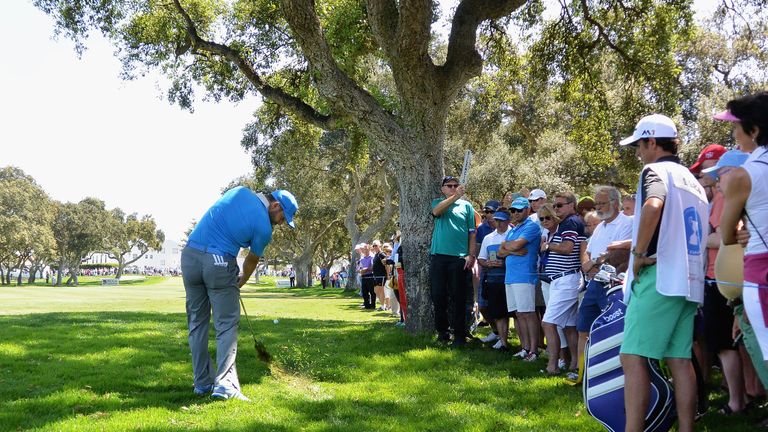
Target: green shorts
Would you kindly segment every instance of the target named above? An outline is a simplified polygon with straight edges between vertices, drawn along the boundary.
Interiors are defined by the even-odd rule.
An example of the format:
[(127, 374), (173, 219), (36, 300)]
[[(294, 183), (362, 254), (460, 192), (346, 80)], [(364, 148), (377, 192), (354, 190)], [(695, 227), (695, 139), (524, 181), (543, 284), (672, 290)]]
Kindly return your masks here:
[(634, 280), (625, 318), (624, 338), (621, 348), (621, 354), (631, 354), (655, 359), (670, 358), (691, 358), (692, 349), (694, 317), (697, 309), (697, 303), (688, 301), (685, 297), (677, 296), (666, 296), (659, 294), (656, 288), (656, 264), (642, 268)]

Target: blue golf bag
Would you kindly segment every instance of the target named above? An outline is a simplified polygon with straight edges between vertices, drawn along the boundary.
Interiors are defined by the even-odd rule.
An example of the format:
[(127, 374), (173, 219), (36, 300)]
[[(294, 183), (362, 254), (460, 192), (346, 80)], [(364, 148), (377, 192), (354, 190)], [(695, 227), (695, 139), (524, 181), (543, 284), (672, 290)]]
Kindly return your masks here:
[[(585, 404), (589, 413), (611, 432), (625, 431), (626, 417), (624, 403), (624, 375), (620, 361), (620, 348), (623, 340), (624, 322), (627, 307), (624, 303), (620, 285), (608, 291), (608, 305), (591, 326), (588, 342), (585, 351), (585, 370), (583, 380), (583, 392)], [(651, 383), (650, 403), (646, 415), (645, 432), (665, 432), (670, 429), (676, 418), (675, 404), (673, 390), (660, 369), (658, 361), (648, 358), (648, 366)]]

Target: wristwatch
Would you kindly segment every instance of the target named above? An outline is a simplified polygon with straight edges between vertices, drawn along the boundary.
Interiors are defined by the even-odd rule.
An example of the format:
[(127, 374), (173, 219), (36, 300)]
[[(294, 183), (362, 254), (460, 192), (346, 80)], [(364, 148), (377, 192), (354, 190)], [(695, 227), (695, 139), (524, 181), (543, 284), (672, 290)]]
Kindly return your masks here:
[(642, 258), (647, 256), (647, 252), (640, 252), (638, 251), (634, 248), (632, 248), (631, 253), (635, 258)]

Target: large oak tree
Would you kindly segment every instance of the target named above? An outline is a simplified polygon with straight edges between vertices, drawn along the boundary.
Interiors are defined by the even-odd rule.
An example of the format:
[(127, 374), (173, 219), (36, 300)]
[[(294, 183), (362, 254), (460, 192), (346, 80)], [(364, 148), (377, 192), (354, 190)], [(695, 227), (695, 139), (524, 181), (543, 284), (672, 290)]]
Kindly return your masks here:
[[(561, 11), (551, 24), (543, 24), (541, 0), (461, 0), (446, 18), (450, 25), (444, 59), (438, 59), (430, 53), (434, 24), (440, 16), (437, 1), (422, 0), (35, 0), (35, 4), (56, 18), (58, 31), (75, 40), (80, 50), (90, 30), (102, 31), (117, 47), (128, 77), (136, 77), (155, 67), (172, 79), (168, 97), (183, 106), (192, 107), (195, 86), (203, 86), (207, 97), (237, 100), (254, 91), (298, 120), (326, 131), (354, 128), (363, 131), (371, 145), (371, 151), (391, 165), (398, 176), (400, 222), (403, 233), (409, 312), (408, 331), (425, 331), (433, 328), (428, 282), (428, 260), (432, 222), (428, 203), (439, 194), (440, 180), (444, 173), (446, 121), (452, 103), (469, 81), (483, 72), (484, 58), (479, 49), (479, 38), (512, 23), (541, 32), (544, 43), (532, 46), (544, 71), (557, 71), (547, 79), (564, 82), (564, 99), (578, 92), (585, 114), (592, 110), (598, 115), (577, 117), (577, 130), (585, 140), (608, 140), (619, 132), (599, 109), (603, 100), (596, 88), (590, 62), (600, 61), (599, 52), (610, 51), (618, 57), (615, 73), (637, 87), (636, 97), (627, 99), (626, 108), (632, 112), (649, 105), (671, 110), (677, 69), (673, 54), (674, 43), (691, 21), (691, 0), (560, 0)], [(365, 61), (374, 61), (386, 66), (394, 83), (394, 94), (376, 86), (366, 74)]]

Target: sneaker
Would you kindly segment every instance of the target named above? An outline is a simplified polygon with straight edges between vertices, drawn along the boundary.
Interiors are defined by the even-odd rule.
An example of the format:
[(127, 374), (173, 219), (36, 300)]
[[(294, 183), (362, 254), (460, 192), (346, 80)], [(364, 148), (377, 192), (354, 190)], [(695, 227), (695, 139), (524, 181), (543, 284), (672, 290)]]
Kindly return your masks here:
[(484, 338), (480, 339), (480, 341), (484, 343), (488, 343), (496, 341), (500, 338), (499, 337), (496, 333), (490, 333)]
[(215, 387), (211, 396), (212, 398), (217, 399), (225, 400), (234, 399), (243, 401), (250, 402), (250, 399), (241, 393), (239, 390), (219, 385)]
[(200, 386), (195, 386), (193, 391), (195, 395), (201, 396), (212, 392), (213, 388), (213, 384), (208, 384), (210, 385)]
[(563, 359), (559, 359), (558, 362), (558, 368), (561, 370), (565, 370), (567, 366), (565, 360)]
[(566, 378), (567, 380), (571, 381), (576, 382), (579, 380), (578, 373), (576, 372), (571, 371), (567, 373)]
[(531, 352), (523, 358), (523, 361), (528, 362), (534, 362), (538, 360), (538, 354), (534, 352)]
[(395, 326), (398, 327), (405, 327), (405, 322), (399, 321), (395, 323)]
[(499, 340), (491, 347), (494, 349), (499, 349), (503, 346), (504, 346), (501, 340)]
[(524, 359), (529, 353), (526, 349), (522, 349), (522, 350), (514, 354), (513, 357)]

